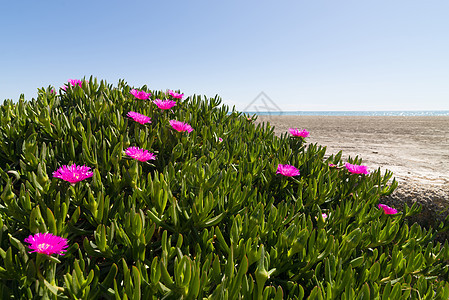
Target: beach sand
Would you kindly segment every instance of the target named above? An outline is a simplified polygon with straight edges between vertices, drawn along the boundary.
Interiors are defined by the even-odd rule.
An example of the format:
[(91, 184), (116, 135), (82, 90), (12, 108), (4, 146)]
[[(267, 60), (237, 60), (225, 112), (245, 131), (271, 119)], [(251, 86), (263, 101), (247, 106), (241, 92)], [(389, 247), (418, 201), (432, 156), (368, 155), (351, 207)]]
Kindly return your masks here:
[(381, 167), (382, 174), (387, 169), (393, 171), (394, 176), (399, 183), (398, 187), (392, 195), (383, 201), (399, 208), (403, 205), (397, 201), (405, 202), (410, 205), (415, 202), (425, 206), (424, 213), (427, 209), (430, 218), (438, 211), (449, 207), (449, 116), (427, 116), (423, 117), (409, 116), (294, 116), (280, 116), (268, 115), (259, 116), (256, 122), (268, 122), (275, 127), (275, 134), (288, 133), (289, 128), (305, 129), (310, 132), (310, 137), (306, 138), (306, 143), (315, 143), (327, 147), (326, 154), (328, 155), (343, 151), (342, 158), (344, 162), (349, 156), (353, 157), (358, 156), (363, 160), (363, 165), (367, 165), (371, 171)]

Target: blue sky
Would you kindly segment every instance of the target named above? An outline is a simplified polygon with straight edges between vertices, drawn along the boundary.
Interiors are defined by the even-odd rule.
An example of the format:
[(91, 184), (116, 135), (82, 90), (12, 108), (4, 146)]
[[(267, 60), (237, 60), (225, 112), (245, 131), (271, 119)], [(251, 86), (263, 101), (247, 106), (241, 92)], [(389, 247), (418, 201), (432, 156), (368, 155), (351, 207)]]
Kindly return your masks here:
[(36, 96), (37, 88), (53, 85), (59, 87), (68, 80), (92, 76), (106, 80), (115, 85), (121, 78), (136, 87), (146, 84), (155, 90), (179, 89), (186, 94), (221, 95), (224, 103), (243, 111), (262, 91), (282, 110), (449, 110), (449, 0), (423, 1), (408, 0), (344, 1), (194, 1), (60, 1), (28, 1), (3, 2), (0, 11), (0, 99), (18, 99), (22, 92), (27, 100)]

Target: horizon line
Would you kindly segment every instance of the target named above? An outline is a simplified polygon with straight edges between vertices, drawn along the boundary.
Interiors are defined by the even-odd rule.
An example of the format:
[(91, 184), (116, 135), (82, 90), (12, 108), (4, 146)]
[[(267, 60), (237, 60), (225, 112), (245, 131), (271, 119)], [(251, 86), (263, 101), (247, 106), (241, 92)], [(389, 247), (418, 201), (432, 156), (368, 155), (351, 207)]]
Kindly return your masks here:
[(426, 110), (413, 109), (401, 110), (397, 109), (393, 109), (391, 110), (291, 110), (269, 111), (247, 111), (243, 110), (240, 112), (251, 113), (273, 113), (296, 112), (439, 112), (443, 111), (445, 112), (449, 112), (449, 109), (424, 109)]

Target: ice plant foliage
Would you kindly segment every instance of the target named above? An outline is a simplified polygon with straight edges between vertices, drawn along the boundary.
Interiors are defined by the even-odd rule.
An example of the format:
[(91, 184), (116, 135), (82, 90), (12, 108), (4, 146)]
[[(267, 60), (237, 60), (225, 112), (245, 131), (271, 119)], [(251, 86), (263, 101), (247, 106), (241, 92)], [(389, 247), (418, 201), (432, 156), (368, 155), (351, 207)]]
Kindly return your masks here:
[(169, 122), (173, 129), (179, 132), (183, 132), (187, 131), (189, 133), (193, 131), (193, 129), (189, 124), (185, 123), (175, 120), (170, 120)]
[(304, 129), (300, 130), (297, 128), (290, 128), (289, 131), (293, 136), (297, 137), (301, 137), (305, 138), (309, 136), (309, 132)]
[(144, 162), (150, 160), (155, 160), (156, 158), (155, 154), (150, 152), (147, 150), (136, 147), (130, 147), (125, 150), (125, 154), (139, 161)]
[(357, 174), (369, 174), (368, 168), (367, 166), (359, 165), (355, 165), (348, 163), (346, 163), (345, 166), (350, 173)]
[(128, 112), (127, 116), (131, 118), (135, 121), (141, 124), (151, 123), (151, 118), (147, 116), (141, 114), (133, 111), (129, 111), (131, 112)]
[(384, 213), (387, 214), (397, 214), (398, 211), (395, 209), (384, 204), (379, 204), (378, 207), (379, 209), (383, 209)]
[[(97, 300), (114, 293), (122, 298), (134, 298), (138, 295), (152, 295), (142, 298), (212, 298), (226, 290), (227, 298), (249, 299), (258, 298), (275, 299), (322, 298), (371, 299), (417, 299), (422, 298), (449, 299), (448, 246), (432, 240), (439, 229), (424, 230), (418, 223), (409, 228), (405, 219), (419, 212), (419, 206), (404, 207), (407, 213), (401, 213), (377, 200), (393, 192), (397, 185), (390, 171), (371, 175), (355, 175), (348, 172), (365, 173), (369, 170), (357, 160), (341, 160), (341, 153), (326, 157), (324, 149), (316, 145), (303, 147), (304, 137), (276, 137), (271, 128), (255, 124), (252, 118), (223, 106), (219, 97), (206, 99), (196, 95), (183, 102), (172, 97), (166, 90), (154, 92), (163, 100), (176, 100), (175, 117), (170, 110), (163, 112), (152, 103), (157, 98), (153, 95), (147, 100), (139, 100), (129, 93), (133, 89), (120, 80), (118, 88), (90, 78), (88, 93), (65, 82), (68, 93), (50, 97), (44, 92), (38, 93), (38, 100), (17, 104), (5, 100), (0, 113), (0, 252), (0, 299), (24, 299), (55, 298), (55, 293), (66, 298)], [(88, 164), (98, 176), (73, 188), (58, 179), (47, 180), (52, 175), (74, 184), (93, 175), (89, 167), (75, 166), (72, 162)], [(135, 113), (146, 114), (156, 126), (131, 124)], [(345, 208), (381, 216), (364, 223)], [(129, 118), (128, 127), (123, 122), (108, 119), (114, 116)], [(115, 101), (117, 95), (125, 95), (128, 101)], [(244, 244), (244, 251), (237, 251), (236, 245)], [(222, 284), (213, 284), (221, 278), (227, 278)], [(49, 109), (64, 119), (54, 118)], [(256, 141), (257, 145), (247, 146), (248, 141)], [(328, 288), (338, 280), (338, 288)], [(65, 261), (57, 264), (62, 253)], [(176, 242), (176, 254), (171, 251)]]
[(159, 108), (165, 110), (170, 109), (176, 105), (176, 102), (171, 100), (163, 100), (157, 99), (153, 101), (158, 107)]
[(29, 247), (32, 251), (29, 253), (35, 252), (48, 255), (57, 254), (63, 255), (67, 250), (68, 244), (67, 239), (54, 235), (50, 233), (38, 233), (33, 236), (32, 234), (27, 238), (25, 238), (25, 242), (30, 244)]
[(279, 174), (290, 177), (300, 175), (300, 173), (298, 169), (292, 165), (286, 164), (285, 165), (279, 164), (277, 170), (276, 174)]
[(185, 94), (180, 94), (175, 92), (171, 90), (168, 90), (169, 95), (176, 99), (182, 99), (184, 95)]
[(73, 164), (69, 166), (65, 165), (61, 167), (57, 170), (53, 172), (53, 177), (59, 178), (69, 182), (73, 185), (74, 184), (85, 179), (93, 176), (93, 172), (90, 171), (91, 168), (83, 165), (84, 166), (78, 166), (75, 164)]
[(151, 93), (146, 93), (145, 91), (141, 91), (134, 89), (133, 89), (129, 92), (133, 95), (138, 99), (143, 100), (144, 100), (148, 99), (151, 95)]

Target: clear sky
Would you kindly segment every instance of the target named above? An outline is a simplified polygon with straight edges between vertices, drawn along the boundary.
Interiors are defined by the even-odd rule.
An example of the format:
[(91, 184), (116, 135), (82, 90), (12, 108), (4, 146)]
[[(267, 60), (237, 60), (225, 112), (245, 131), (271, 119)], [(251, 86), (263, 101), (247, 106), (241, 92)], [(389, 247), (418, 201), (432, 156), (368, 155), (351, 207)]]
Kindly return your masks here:
[(424, 1), (420, 0), (326, 1), (240, 1), (196, 0), (174, 1), (103, 1), (23, 0), (2, 2), (0, 10), (0, 101), (7, 99), (17, 100), (22, 92), (27, 100), (36, 97), (37, 88), (63, 85), (67, 80), (93, 76), (116, 85), (119, 79), (124, 79), (131, 85), (137, 87), (147, 84), (151, 90), (179, 89), (186, 94), (221, 95), (223, 103), (243, 110), (263, 91), (281, 110), (449, 110), (449, 0)]

